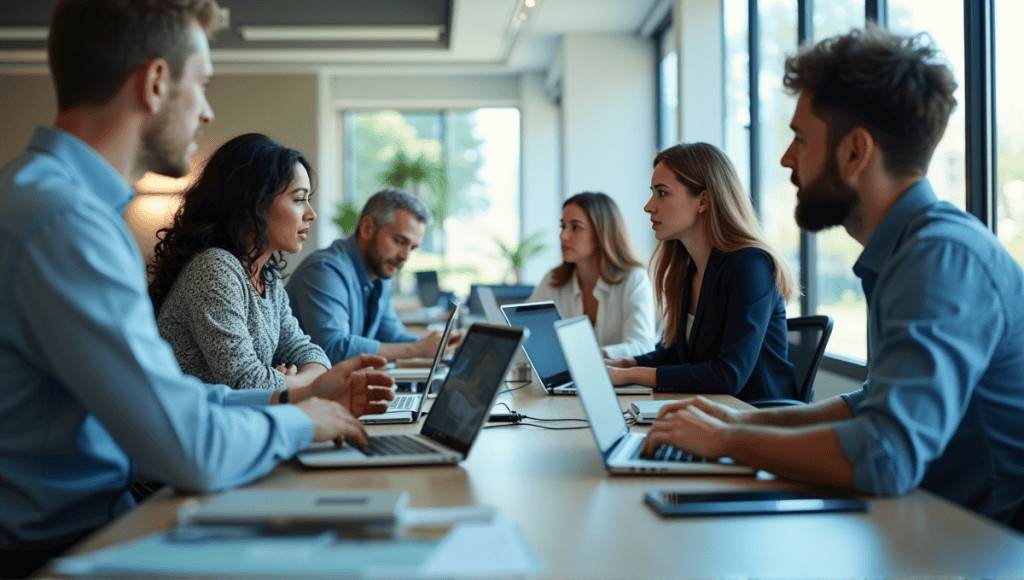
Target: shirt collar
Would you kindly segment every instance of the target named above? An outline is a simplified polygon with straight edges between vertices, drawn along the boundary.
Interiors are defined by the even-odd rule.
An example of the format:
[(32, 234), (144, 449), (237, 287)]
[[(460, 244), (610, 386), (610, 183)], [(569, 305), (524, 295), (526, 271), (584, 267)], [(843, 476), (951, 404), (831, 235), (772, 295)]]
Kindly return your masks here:
[[(354, 266), (359, 282), (360, 286), (368, 289), (374, 285), (374, 281), (370, 280), (363, 256), (358, 243), (357, 233), (353, 233), (347, 238), (341, 240), (340, 244), (343, 250), (348, 253)], [(376, 282), (382, 282), (380, 278)]]
[(116, 210), (120, 215), (134, 196), (134, 191), (119, 173), (97, 151), (80, 139), (72, 134), (57, 128), (40, 126), (35, 131), (29, 143), (29, 149), (45, 152), (62, 161), (80, 183), (88, 188), (95, 197)]
[(887, 261), (896, 251), (902, 240), (903, 232), (911, 217), (937, 202), (937, 197), (927, 179), (922, 179), (905, 192), (887, 213), (868, 241), (854, 266), (853, 271), (858, 277), (863, 278), (866, 271), (877, 275), (882, 269)]

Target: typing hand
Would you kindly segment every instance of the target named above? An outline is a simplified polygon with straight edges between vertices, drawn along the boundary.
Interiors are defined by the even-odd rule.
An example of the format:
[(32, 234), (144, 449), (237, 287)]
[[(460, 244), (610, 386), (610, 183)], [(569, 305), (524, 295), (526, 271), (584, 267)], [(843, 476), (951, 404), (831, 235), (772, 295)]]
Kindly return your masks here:
[(723, 404), (712, 401), (704, 397), (698, 396), (686, 398), (674, 403), (663, 406), (660, 410), (657, 419), (660, 419), (672, 413), (691, 407), (695, 407), (707, 414), (725, 423), (735, 424), (742, 423), (744, 418), (745, 412), (733, 408)]
[(314, 442), (333, 440), (340, 445), (343, 438), (348, 437), (357, 445), (364, 446), (368, 444), (368, 435), (363, 425), (338, 403), (318, 398), (312, 397), (295, 405), (308, 415), (313, 424), (314, 430)]
[(724, 422), (706, 413), (693, 404), (672, 412), (661, 412), (647, 434), (640, 454), (649, 457), (663, 444), (667, 444), (690, 453), (710, 458), (718, 458), (725, 455), (727, 433), (732, 427)]

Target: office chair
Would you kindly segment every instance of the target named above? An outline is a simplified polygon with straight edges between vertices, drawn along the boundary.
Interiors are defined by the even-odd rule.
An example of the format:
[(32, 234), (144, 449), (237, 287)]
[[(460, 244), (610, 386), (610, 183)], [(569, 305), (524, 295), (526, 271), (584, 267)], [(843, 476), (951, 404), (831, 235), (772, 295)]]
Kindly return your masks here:
[(790, 399), (765, 399), (749, 401), (754, 407), (763, 408), (808, 404), (813, 398), (813, 383), (833, 328), (833, 319), (826, 315), (813, 315), (787, 319), (788, 339), (788, 359), (794, 366), (798, 400)]

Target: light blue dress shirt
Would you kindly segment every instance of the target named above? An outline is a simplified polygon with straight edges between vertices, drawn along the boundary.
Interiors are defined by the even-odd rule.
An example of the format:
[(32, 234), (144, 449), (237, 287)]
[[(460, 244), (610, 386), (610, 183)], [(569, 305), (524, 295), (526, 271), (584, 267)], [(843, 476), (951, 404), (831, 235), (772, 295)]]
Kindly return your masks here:
[(312, 424), (302, 411), (291, 405), (268, 407), (271, 391), (233, 391), (224, 385), (210, 386), (181, 373), (170, 348), (158, 335), (141, 257), (121, 215), (134, 193), (103, 157), (77, 138), (56, 128), (37, 128), (26, 151), (0, 169), (0, 333), (0, 549), (38, 548), (60, 544), (110, 521), (134, 505), (128, 490), (137, 468), (149, 476), (186, 491), (204, 492), (243, 484), (261, 476), (312, 442)]
[[(357, 238), (354, 234), (347, 238), (337, 240), (326, 248), (316, 251), (306, 258), (289, 277), (286, 287), (293, 314), (314, 343), (320, 345), (334, 364), (362, 353), (377, 354), (381, 343), (414, 342), (420, 338), (408, 332), (396, 313), (392, 298), (392, 280), (381, 278), (371, 282), (358, 245)], [(380, 296), (370, 305), (372, 295)]]
[(866, 245), (853, 270), (861, 279), (868, 305), (868, 377), (862, 390), (844, 396), (855, 417), (835, 425), (841, 448), (854, 467), (854, 485), (859, 492), (883, 495), (902, 494), (918, 486), (995, 519), (1008, 522), (1024, 497), (1024, 272), (981, 221), (947, 203), (938, 201), (927, 179), (909, 189), (888, 213)]

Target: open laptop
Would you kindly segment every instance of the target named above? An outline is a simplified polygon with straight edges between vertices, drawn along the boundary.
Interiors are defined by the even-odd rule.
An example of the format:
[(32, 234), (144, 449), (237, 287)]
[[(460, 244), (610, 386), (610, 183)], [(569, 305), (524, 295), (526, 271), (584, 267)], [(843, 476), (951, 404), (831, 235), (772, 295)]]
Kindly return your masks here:
[[(575, 395), (578, 390), (571, 377), (561, 348), (555, 335), (554, 325), (561, 318), (553, 301), (505, 305), (500, 307), (505, 318), (511, 326), (522, 326), (530, 329), (529, 338), (524, 342), (523, 349), (540, 382), (548, 393), (554, 395)], [(614, 391), (620, 394), (650, 394), (654, 389), (641, 385), (617, 385)], [(599, 364), (604, 368), (603, 357)]]
[[(458, 305), (456, 302), (447, 322), (431, 366), (425, 380), (422, 394), (397, 394), (394, 400), (389, 403), (388, 409), (385, 413), (370, 415), (363, 415), (360, 419), (365, 424), (406, 423), (412, 423), (419, 420), (425, 400), (431, 391), (438, 369), (456, 320), (457, 320)], [(418, 371), (422, 369), (392, 369), (387, 372), (398, 381), (400, 380), (396, 374), (401, 375), (400, 371), (411, 370)], [(404, 380), (418, 380), (418, 378), (411, 379), (405, 378)]]
[[(394, 362), (388, 363), (385, 371), (397, 382), (413, 382), (426, 381), (424, 385), (430, 385), (434, 379), (442, 378), (448, 369), (437, 368), (444, 356), (444, 348), (446, 348), (456, 323), (459, 319), (459, 302), (453, 301), (449, 318), (444, 325), (444, 331), (441, 335), (441, 341), (437, 346), (438, 350), (435, 354), (431, 366), (398, 367)], [(397, 398), (392, 404), (392, 408), (396, 408)], [(411, 359), (412, 361), (420, 362), (424, 359)]]
[(371, 436), (369, 447), (362, 449), (349, 444), (337, 449), (332, 442), (320, 443), (298, 454), (297, 458), (303, 465), (313, 467), (365, 467), (407, 465), (454, 464), (466, 458), (470, 448), (486, 419), (516, 352), (529, 330), (475, 323), (470, 327), (455, 356), (449, 373), (423, 425), (419, 434)]
[(663, 446), (657, 450), (654, 458), (640, 458), (639, 453), (646, 435), (630, 432), (612, 385), (590, 322), (586, 315), (554, 323), (555, 332), (562, 349), (566, 353), (567, 363), (606, 468), (611, 473), (686, 474), (754, 474), (756, 469), (736, 463), (729, 459), (711, 460), (691, 455), (669, 446)]

